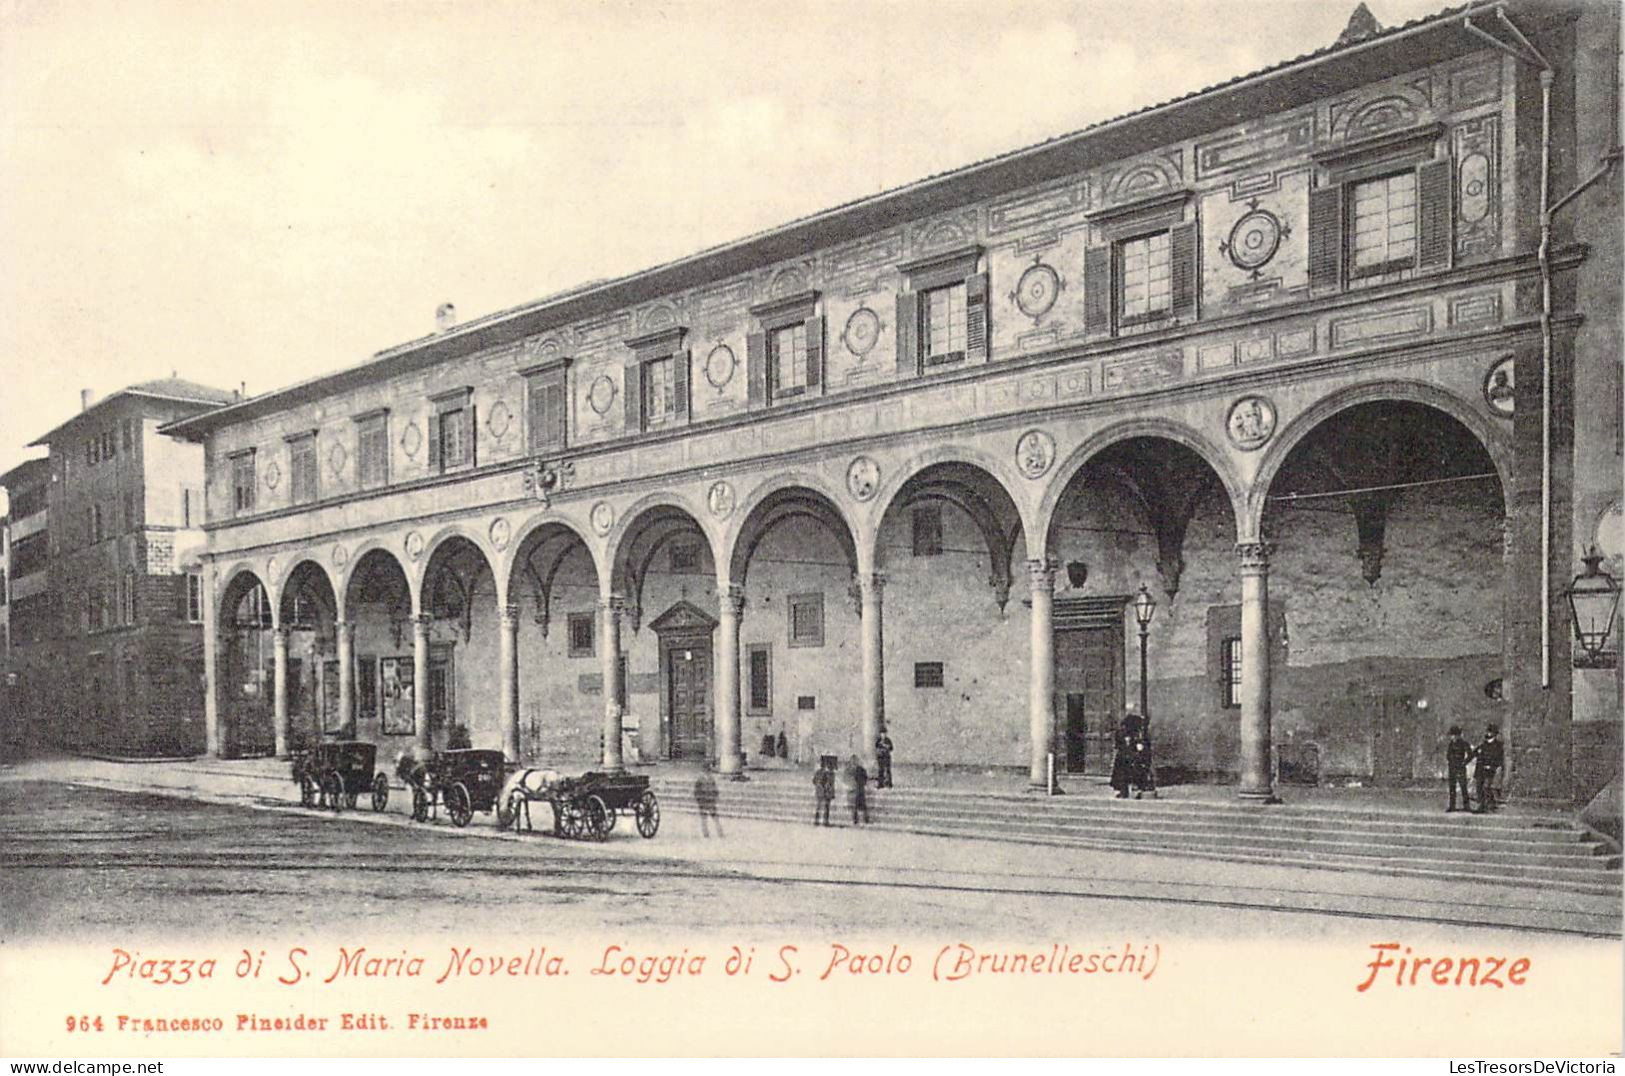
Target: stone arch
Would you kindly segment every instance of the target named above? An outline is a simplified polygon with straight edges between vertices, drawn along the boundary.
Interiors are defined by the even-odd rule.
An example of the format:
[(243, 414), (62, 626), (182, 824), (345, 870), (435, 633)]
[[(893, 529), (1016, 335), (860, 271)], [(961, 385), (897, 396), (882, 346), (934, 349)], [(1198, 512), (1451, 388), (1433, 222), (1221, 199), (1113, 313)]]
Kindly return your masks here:
[(601, 559), (595, 559), (602, 579), (615, 586), (614, 574), (625, 555), (625, 545), (640, 519), (652, 511), (664, 508), (683, 513), (691, 518), (705, 536), (712, 556), (717, 557), (719, 542), (717, 536), (707, 524), (707, 515), (681, 494), (671, 490), (658, 490), (640, 497), (619, 514), (604, 542)]
[[(575, 523), (556, 514), (543, 512), (532, 516), (517, 529), (505, 555), (497, 567), (501, 585), (500, 592), (510, 604), (516, 600), (516, 588), (536, 540), (546, 543), (553, 537), (549, 532), (569, 535), (584, 547), (596, 577), (603, 578), (598, 546), (589, 538), (589, 532)], [(543, 594), (537, 594), (540, 612), (545, 621), (547, 599)]]
[(281, 614), (280, 607), (288, 597), (288, 589), (296, 574), (315, 574), (325, 583), (332, 606), (331, 612), (336, 619), (342, 619), (344, 607), (343, 594), (331, 571), (315, 556), (301, 555), (294, 558), (286, 569), (280, 573), (275, 588), (280, 618)]
[[(482, 571), (491, 575), (496, 595), (496, 605), (499, 609), (505, 602), (504, 580), (497, 575), (495, 559), (486, 545), (460, 527), (453, 526), (442, 529), (425, 547), (420, 582), (419, 613), (432, 613), (438, 572), (449, 572), (461, 593), (462, 602), (461, 619), (465, 640), (471, 634), (472, 610)], [(467, 579), (454, 570), (450, 560), (465, 548), (470, 549), (481, 559)]]
[(234, 616), (236, 604), (248, 593), (252, 586), (258, 586), (264, 590), (274, 619), (277, 615), (277, 601), (270, 587), (266, 585), (262, 569), (245, 561), (235, 564), (220, 577), (226, 581), (221, 586), (216, 606), (216, 624), (223, 629), (231, 623), (230, 618)]
[(1160, 418), (1138, 418), (1124, 421), (1108, 427), (1087, 440), (1067, 457), (1055, 470), (1034, 513), (1033, 525), (1029, 531), (1029, 557), (1040, 558), (1049, 555), (1049, 533), (1062, 498), (1075, 477), (1091, 460), (1113, 445), (1136, 438), (1159, 439), (1176, 443), (1192, 452), (1208, 465), (1224, 488), (1232, 510), (1238, 540), (1248, 532), (1244, 529), (1246, 488), (1222, 451), (1210, 440), (1184, 424)]
[(364, 561), (375, 554), (379, 554), (393, 562), (406, 581), (408, 599), (415, 611), (417, 601), (417, 580), (414, 573), (396, 552), (392, 544), (384, 539), (369, 539), (352, 551), (339, 575), (339, 585), (345, 608), (349, 607), (352, 587)]
[(429, 579), (437, 557), (448, 544), (460, 539), (472, 545), (482, 556), (487, 570), (491, 571), (498, 586), (497, 597), (499, 606), (505, 599), (505, 591), (501, 585), (504, 581), (496, 572), (496, 566), (500, 560), (487, 543), (468, 529), (458, 524), (452, 524), (438, 530), (425, 543), (422, 553), (418, 559), (417, 584), (421, 599), (428, 597), (424, 586)]
[(1015, 470), (991, 454), (979, 449), (962, 445), (945, 445), (928, 449), (910, 458), (884, 479), (872, 501), (875, 532), (898, 494), (911, 479), (932, 466), (944, 463), (961, 463), (986, 472), (1002, 489), (1016, 507), (1022, 532), (1030, 534), (1032, 522), (1030, 515), (1031, 508), (1023, 481)]
[(737, 521), (719, 545), (718, 572), (721, 581), (723, 565), (727, 565), (728, 580), (736, 584), (743, 580), (750, 556), (759, 542), (783, 517), (767, 518), (775, 503), (799, 501), (808, 515), (816, 514), (840, 543), (854, 574), (873, 565), (864, 559), (873, 542), (860, 544), (858, 537), (862, 531), (857, 523), (842, 507), (840, 497), (824, 479), (807, 471), (784, 472), (761, 483), (739, 505), (732, 517)]
[(1479, 441), (1495, 466), (1501, 486), (1505, 511), (1510, 515), (1513, 484), (1512, 453), (1509, 436), (1500, 434), (1481, 411), (1455, 394), (1428, 384), (1412, 381), (1387, 380), (1349, 387), (1322, 398), (1290, 422), (1269, 447), (1249, 490), (1239, 517), (1245, 535), (1256, 536), (1260, 534), (1267, 497), (1275, 478), (1295, 447), (1312, 431), (1333, 416), (1360, 404), (1394, 401), (1417, 403), (1433, 408), (1456, 420)]
[(716, 542), (699, 515), (688, 508), (681, 497), (670, 494), (656, 493), (642, 499), (629, 510), (621, 523), (609, 561), (611, 591), (624, 599), (627, 616), (633, 631), (638, 631), (642, 620), (644, 588), (656, 556), (672, 540), (688, 534), (699, 535), (715, 566)]

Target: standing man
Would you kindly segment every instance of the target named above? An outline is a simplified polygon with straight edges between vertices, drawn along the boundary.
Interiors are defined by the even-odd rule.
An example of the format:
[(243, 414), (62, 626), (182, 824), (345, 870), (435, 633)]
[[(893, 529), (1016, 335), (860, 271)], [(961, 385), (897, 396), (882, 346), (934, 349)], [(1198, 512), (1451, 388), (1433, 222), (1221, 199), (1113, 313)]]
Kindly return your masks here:
[(882, 722), (875, 744), (877, 768), (876, 781), (876, 788), (892, 788), (892, 763), (893, 743), (888, 733), (887, 727)]
[(830, 817), (831, 806), (834, 796), (834, 771), (821, 759), (812, 779), (815, 793), (815, 812), (814, 825), (831, 826)]
[(848, 790), (848, 801), (852, 814), (853, 825), (868, 824), (870, 820), (867, 802), (866, 789), (869, 774), (857, 756), (853, 755), (849, 759), (847, 768)]
[(1474, 813), (1484, 813), (1496, 808), (1493, 784), (1495, 776), (1504, 766), (1504, 746), (1498, 737), (1498, 726), (1492, 723), (1487, 726), (1484, 738), (1476, 751), (1477, 764), (1476, 777), (1478, 805)]
[(1457, 811), (1456, 800), (1458, 788), (1463, 802), (1460, 810), (1471, 810), (1471, 802), (1468, 792), (1467, 764), (1473, 754), (1473, 748), (1465, 742), (1460, 726), (1449, 727), (1449, 738), (1446, 751), (1447, 759), (1449, 798), (1448, 813)]
[(696, 780), (693, 791), (702, 830), (702, 836), (709, 838), (708, 819), (715, 822), (718, 838), (724, 837), (718, 812), (719, 793), (713, 778), (708, 771), (702, 771)]

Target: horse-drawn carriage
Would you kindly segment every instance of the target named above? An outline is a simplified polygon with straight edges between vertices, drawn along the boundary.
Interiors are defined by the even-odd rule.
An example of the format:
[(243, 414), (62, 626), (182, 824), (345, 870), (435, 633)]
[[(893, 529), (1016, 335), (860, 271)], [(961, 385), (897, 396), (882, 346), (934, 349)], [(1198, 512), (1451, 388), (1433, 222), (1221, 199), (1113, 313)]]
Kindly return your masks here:
[(443, 805), (454, 825), (461, 827), (468, 825), (475, 811), (490, 812), (496, 807), (507, 770), (502, 750), (460, 749), (435, 752), (424, 761), (411, 754), (403, 755), (397, 765), (397, 774), (412, 791), (412, 819), (419, 822), (427, 821)]
[(361, 794), (370, 792), (374, 811), (384, 811), (389, 798), (389, 781), (386, 774), (376, 771), (376, 745), (359, 741), (323, 741), (293, 755), (292, 778), (300, 790), (301, 804), (306, 807), (319, 806), (335, 810), (345, 807), (354, 808)]
[(516, 772), (509, 779), (496, 809), (499, 828), (512, 825), (517, 833), (522, 818), (526, 829), (531, 829), (530, 802), (543, 801), (552, 807), (554, 836), (605, 841), (619, 814), (631, 814), (640, 835), (652, 839), (658, 830), (660, 815), (658, 802), (646, 776), (589, 771), (578, 778), (565, 777), (555, 771), (534, 769)]

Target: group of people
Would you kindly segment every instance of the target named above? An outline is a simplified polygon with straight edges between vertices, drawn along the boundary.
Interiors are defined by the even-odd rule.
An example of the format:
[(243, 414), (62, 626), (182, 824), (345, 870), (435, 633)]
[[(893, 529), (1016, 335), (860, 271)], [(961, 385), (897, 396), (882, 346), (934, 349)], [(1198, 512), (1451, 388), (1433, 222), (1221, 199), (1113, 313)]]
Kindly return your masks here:
[[(870, 774), (857, 755), (851, 755), (840, 769), (853, 825), (870, 823), (867, 795)], [(836, 793), (836, 756), (822, 756), (813, 776), (815, 803), (814, 825), (830, 826), (831, 809)], [(892, 788), (892, 762), (893, 744), (883, 724), (875, 741), (876, 776), (875, 788)]]
[(1127, 799), (1132, 788), (1135, 798), (1142, 798), (1146, 791), (1155, 793), (1155, 784), (1148, 730), (1144, 718), (1133, 712), (1128, 712), (1120, 724), (1116, 735), (1114, 760), (1110, 783), (1118, 799)]
[[(1505, 766), (1504, 744), (1499, 738), (1499, 727), (1494, 723), (1487, 725), (1483, 740), (1476, 746), (1468, 744), (1459, 725), (1449, 727), (1446, 750), (1449, 794), (1447, 814), (1458, 810), (1482, 813), (1498, 808), (1497, 778)], [(1473, 806), (1468, 791), (1467, 766), (1476, 762), (1475, 775), (1477, 806)], [(1463, 806), (1456, 806), (1458, 788)]]

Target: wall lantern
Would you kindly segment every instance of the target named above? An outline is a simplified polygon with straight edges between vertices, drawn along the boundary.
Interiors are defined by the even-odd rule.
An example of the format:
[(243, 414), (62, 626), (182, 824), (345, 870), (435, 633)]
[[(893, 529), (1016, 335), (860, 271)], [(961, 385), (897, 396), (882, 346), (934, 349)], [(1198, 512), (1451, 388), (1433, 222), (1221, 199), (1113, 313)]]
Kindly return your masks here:
[(1566, 592), (1576, 637), (1584, 653), (1576, 656), (1575, 664), (1579, 667), (1605, 668), (1613, 666), (1616, 657), (1607, 650), (1610, 635), (1617, 615), (1622, 586), (1613, 576), (1601, 568), (1602, 555), (1594, 545), (1582, 558), (1587, 570), (1576, 576)]

